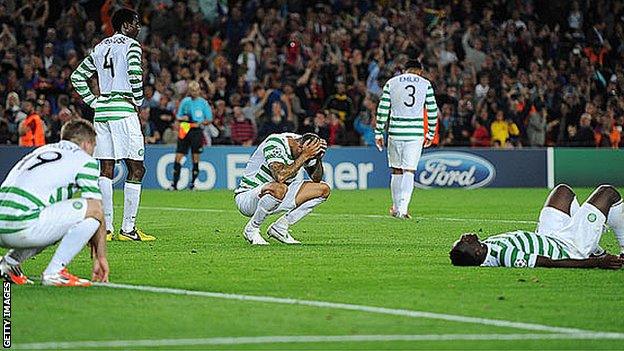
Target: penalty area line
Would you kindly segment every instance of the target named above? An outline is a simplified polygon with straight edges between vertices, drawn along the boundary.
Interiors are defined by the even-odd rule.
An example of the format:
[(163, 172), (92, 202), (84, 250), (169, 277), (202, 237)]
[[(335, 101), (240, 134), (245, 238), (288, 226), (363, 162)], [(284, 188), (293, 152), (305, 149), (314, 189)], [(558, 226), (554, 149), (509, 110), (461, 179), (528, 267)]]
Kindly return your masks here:
[(162, 346), (191, 346), (214, 345), (241, 345), (246, 344), (250, 345), (282, 343), (319, 343), (342, 342), (379, 342), (402, 341), (483, 341), (532, 340), (579, 340), (588, 339), (592, 340), (601, 339), (623, 339), (623, 334), (613, 333), (580, 333), (578, 334), (433, 334), (411, 335), (318, 335), (284, 336), (234, 337), (222, 337), (187, 339), (153, 339), (131, 340), (91, 341), (56, 342), (27, 343), (12, 345), (16, 349), (75, 349), (153, 347)]
[[(500, 219), (482, 218), (465, 218), (443, 217), (427, 217), (415, 216), (414, 220), (438, 220), (445, 221), (468, 222), (489, 222), (500, 223), (523, 224), (536, 224), (538, 221), (526, 220)], [(140, 210), (172, 211), (187, 212), (224, 213), (234, 213), (239, 211), (233, 210), (220, 209), (198, 208), (163, 207), (145, 206), (141, 206)], [(351, 214), (337, 213), (333, 214), (327, 213), (320, 214), (316, 213), (311, 213), (310, 216), (335, 217), (351, 217), (355, 216), (367, 218), (373, 218), (394, 219), (388, 215), (366, 214)], [(122, 206), (114, 206), (117, 208), (122, 208)]]
[[(266, 296), (234, 294), (160, 287), (124, 284), (110, 283), (94, 283), (94, 286), (108, 288), (130, 290), (164, 294), (205, 297), (219, 299), (256, 302), (323, 308), (345, 310), (415, 318), (420, 318), (463, 323), (468, 323), (507, 328), (555, 333), (577, 334), (598, 333), (594, 331), (529, 323), (517, 322), (504, 320), (446, 314), (413, 310), (388, 308), (354, 304), (289, 298)], [(615, 333), (623, 336), (624, 334)]]

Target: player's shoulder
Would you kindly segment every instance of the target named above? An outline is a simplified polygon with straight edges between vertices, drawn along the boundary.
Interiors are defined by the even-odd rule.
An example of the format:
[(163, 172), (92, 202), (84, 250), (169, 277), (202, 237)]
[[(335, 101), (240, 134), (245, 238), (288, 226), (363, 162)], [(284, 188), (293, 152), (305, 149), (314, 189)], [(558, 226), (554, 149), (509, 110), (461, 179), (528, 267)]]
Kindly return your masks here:
[(128, 47), (131, 47), (136, 48), (140, 50), (141, 48), (141, 43), (137, 40), (133, 38), (125, 36), (124, 37), (128, 39), (127, 40), (126, 43)]
[(183, 103), (185, 104), (188, 103), (192, 101), (192, 98), (189, 96), (185, 97), (180, 101), (180, 104), (184, 104)]
[(274, 134), (270, 134), (264, 141), (264, 143), (268, 144), (272, 144), (284, 147), (285, 148), (288, 143), (288, 138), (291, 138), (297, 135), (293, 133), (276, 133)]
[(497, 251), (496, 253), (497, 248), (493, 247), (495, 245), (489, 244), (491, 243), (484, 242), (487, 248), (488, 252), (486, 253), (486, 257), (484, 261), (481, 265), (483, 267), (495, 267), (500, 266), (500, 262), (497, 257)]
[(58, 157), (62, 158), (65, 162), (73, 164), (78, 167), (81, 167), (88, 163), (98, 164), (95, 159), (76, 144), (69, 141), (63, 140), (56, 143), (48, 144), (39, 148), (36, 150), (40, 153), (52, 152), (58, 154)]

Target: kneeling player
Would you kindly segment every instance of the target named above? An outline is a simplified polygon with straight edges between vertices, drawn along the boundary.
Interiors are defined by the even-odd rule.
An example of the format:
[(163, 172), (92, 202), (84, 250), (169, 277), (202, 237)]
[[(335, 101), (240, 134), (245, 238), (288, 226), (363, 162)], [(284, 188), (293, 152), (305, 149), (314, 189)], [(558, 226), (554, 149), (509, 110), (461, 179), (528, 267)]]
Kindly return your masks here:
[(624, 258), (607, 254), (598, 246), (605, 223), (613, 229), (622, 250), (624, 250), (624, 216), (622, 198), (617, 189), (608, 185), (600, 185), (584, 204), (580, 207), (573, 190), (566, 185), (559, 185), (550, 194), (540, 214), (538, 226), (536, 232), (516, 231), (493, 236), (481, 242), (475, 234), (463, 234), (449, 253), (452, 265), (461, 266), (545, 267), (620, 269), (624, 263)]
[[(95, 130), (89, 122), (82, 120), (72, 120), (61, 129), (61, 142), (38, 148), (26, 156), (15, 165), (0, 188), (0, 246), (11, 249), (0, 261), (0, 271), (4, 279), (17, 284), (33, 283), (22, 272), (20, 264), (48, 247), (60, 241), (57, 249), (42, 276), (42, 285), (71, 286), (88, 286), (92, 284), (89, 280), (79, 278), (69, 273), (65, 268), (90, 240), (93, 263), (93, 279), (97, 281), (108, 281), (109, 270), (106, 255), (106, 235), (101, 200), (101, 194), (98, 186), (99, 166), (92, 156), (95, 143)], [(74, 198), (74, 194), (79, 194), (80, 198)]]
[[(244, 229), (244, 237), (253, 245), (265, 245), (269, 244), (260, 234), (260, 227), (268, 215), (280, 212), (287, 212), (268, 228), (268, 236), (287, 244), (300, 244), (289, 233), (289, 226), (294, 224), (312, 211), (312, 209), (326, 200), (330, 193), (330, 188), (326, 183), (321, 182), (323, 174), (322, 159), (327, 146), (324, 140), (320, 139), (317, 135), (309, 133), (302, 136), (292, 133), (272, 134), (259, 145), (249, 160), (239, 186), (235, 191), (235, 201), (240, 212), (247, 217), (251, 217)], [(310, 177), (312, 181), (293, 181), (303, 166)]]

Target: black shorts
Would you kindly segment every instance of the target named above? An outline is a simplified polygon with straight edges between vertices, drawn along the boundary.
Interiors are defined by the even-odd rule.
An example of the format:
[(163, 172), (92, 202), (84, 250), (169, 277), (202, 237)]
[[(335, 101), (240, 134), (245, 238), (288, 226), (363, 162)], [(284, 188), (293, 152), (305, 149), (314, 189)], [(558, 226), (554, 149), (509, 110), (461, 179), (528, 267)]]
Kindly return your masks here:
[(190, 149), (193, 154), (197, 154), (203, 152), (203, 134), (201, 128), (191, 128), (187, 134), (184, 139), (178, 139), (177, 144), (176, 153), (187, 154)]

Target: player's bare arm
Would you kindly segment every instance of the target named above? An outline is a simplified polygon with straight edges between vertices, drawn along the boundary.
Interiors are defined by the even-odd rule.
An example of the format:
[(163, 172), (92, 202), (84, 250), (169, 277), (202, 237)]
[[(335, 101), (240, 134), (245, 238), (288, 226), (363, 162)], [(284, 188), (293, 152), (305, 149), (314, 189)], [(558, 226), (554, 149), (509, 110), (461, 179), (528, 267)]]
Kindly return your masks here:
[(301, 153), (290, 166), (283, 163), (274, 162), (269, 165), (272, 175), (276, 182), (281, 183), (296, 176), (296, 175), (308, 160), (316, 156), (322, 149), (322, 143), (318, 140), (310, 140), (303, 144)]
[(315, 159), (316, 163), (314, 165), (304, 168), (310, 177), (311, 181), (318, 183), (322, 181), (323, 175), (323, 171), (322, 158), (325, 154), (327, 147), (327, 143), (324, 139), (320, 139), (321, 144), (322, 148), (320, 154), (319, 153)]
[(92, 280), (102, 282), (108, 282), (109, 269), (107, 260), (106, 245), (106, 229), (104, 223), (104, 218), (102, 210), (102, 205), (100, 200), (90, 199), (86, 201), (88, 209), (85, 217), (89, 217), (94, 218), (100, 222), (100, 226), (99, 227), (89, 242), (91, 250), (91, 257), (93, 260)]
[(599, 257), (592, 257), (585, 259), (562, 259), (556, 260), (543, 256), (538, 256), (535, 266), (537, 267), (552, 268), (591, 268), (612, 269), (614, 270), (621, 269), (624, 263), (623, 259), (617, 256), (609, 254)]
[(313, 166), (304, 168), (308, 174), (313, 182), (318, 183), (322, 181), (323, 176), (323, 172), (322, 159), (319, 157), (315, 158), (316, 162)]

